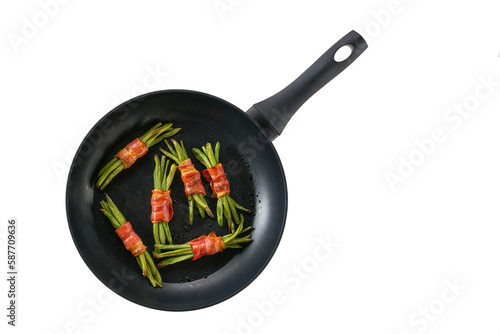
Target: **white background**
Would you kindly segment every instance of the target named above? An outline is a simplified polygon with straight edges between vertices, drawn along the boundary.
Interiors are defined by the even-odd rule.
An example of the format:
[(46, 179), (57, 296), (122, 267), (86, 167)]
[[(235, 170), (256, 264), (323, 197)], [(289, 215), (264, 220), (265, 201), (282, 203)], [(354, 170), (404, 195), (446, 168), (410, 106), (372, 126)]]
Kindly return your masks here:
[[(7, 287), (5, 278), (0, 286), (2, 330), (43, 333), (106, 333), (110, 330), (149, 333), (261, 333), (326, 331), (330, 333), (496, 333), (500, 332), (499, 205), (500, 44), (498, 7), (486, 0), (464, 1), (284, 1), (231, 0), (157, 1), (29, 1), (4, 2), (0, 5), (2, 120), (1, 253), (2, 268), (6, 268), (6, 227), (9, 216), (19, 218), (19, 245), (18, 328), (6, 326)], [(73, 244), (68, 228), (65, 209), (65, 183), (70, 162), (83, 137), (100, 118), (120, 102), (146, 91), (176, 88), (203, 91), (223, 98), (245, 110), (288, 84), (341, 37), (354, 28), (368, 40), (369, 48), (359, 59), (305, 104), (274, 143), (285, 168), (289, 190), (288, 220), (281, 244), (267, 268), (253, 283), (235, 297), (207, 309), (188, 312), (162, 312), (138, 306), (109, 291), (87, 268)], [(332, 240), (338, 247), (330, 253), (314, 251)], [(142, 84), (152, 70), (162, 73), (146, 87)], [(441, 132), (440, 143), (429, 143), (434, 132)], [(415, 142), (427, 143), (426, 153)], [(388, 174), (393, 176), (393, 188), (387, 180)], [(465, 116), (458, 116), (457, 109), (462, 107)]]

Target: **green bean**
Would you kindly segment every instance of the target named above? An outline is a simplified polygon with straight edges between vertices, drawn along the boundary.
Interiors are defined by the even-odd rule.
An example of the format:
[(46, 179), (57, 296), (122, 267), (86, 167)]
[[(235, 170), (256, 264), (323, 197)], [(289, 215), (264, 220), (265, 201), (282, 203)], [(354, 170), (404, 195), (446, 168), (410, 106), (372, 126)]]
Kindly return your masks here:
[(162, 160), (163, 166), (161, 172), (161, 180), (162, 180), (161, 184), (161, 188), (163, 191), (167, 191), (168, 189), (167, 184), (168, 174), (168, 165), (170, 160), (166, 160), (166, 156), (164, 155), (162, 156)]
[(214, 153), (215, 159), (215, 163), (218, 164), (219, 162), (219, 156), (220, 146), (220, 142), (217, 142), (215, 148), (215, 155)]
[(183, 155), (184, 160), (189, 158), (187, 154), (187, 152), (185, 148), (182, 139), (180, 142), (182, 155)]
[(194, 200), (193, 199), (193, 195), (189, 195), (191, 196), (188, 196), (189, 214), (189, 222), (191, 226), (193, 223), (193, 204)]
[(170, 257), (181, 256), (185, 255), (192, 254), (192, 249), (181, 249), (177, 250), (173, 250), (168, 252), (160, 253), (154, 253), (155, 258), (161, 258)]
[(155, 167), (153, 173), (153, 179), (154, 187), (155, 189), (159, 189), (161, 183), (159, 173), (160, 172), (159, 169), (160, 162), (158, 157), (155, 153), (154, 157)]
[(246, 227), (248, 228), (243, 229), (240, 233), (240, 234), (245, 233), (253, 228), (250, 226)]
[(172, 154), (173, 153), (168, 152), (165, 150), (161, 148), (159, 150), (165, 155), (169, 158), (173, 160), (178, 164), (180, 163), (178, 158), (177, 156)]
[(204, 209), (199, 203), (195, 201), (196, 206), (201, 217), (203, 218), (205, 217), (205, 213)]
[(220, 197), (217, 201), (217, 220), (220, 227), (224, 226), (223, 225), (223, 200), (220, 199)]
[(159, 233), (158, 228), (159, 230), (158, 223), (153, 223), (153, 233), (154, 239), (156, 244), (159, 244), (160, 242)]
[(205, 211), (211, 218), (214, 218), (214, 216), (212, 212), (208, 206), (204, 197), (202, 194), (192, 194), (193, 198)]
[(222, 196), (227, 198), (226, 199), (227, 204), (229, 207), (234, 220), (235, 220), (237, 224), (239, 224), (243, 221), (239, 221), (239, 217), (235, 207), (233, 203), (229, 198), (231, 196), (227, 195)]
[(237, 209), (248, 212), (249, 214), (251, 211), (252, 210), (243, 207), (234, 201), (234, 199), (232, 199), (228, 194), (228, 199), (231, 201), (233, 206)]
[(186, 260), (193, 258), (195, 256), (192, 254), (188, 255), (187, 255), (169, 258), (160, 262), (156, 265), (158, 269), (159, 268), (169, 265), (170, 265)]
[(191, 246), (187, 244), (169, 244), (171, 245), (161, 244), (158, 243), (154, 245), (155, 249), (164, 250), (168, 250), (185, 249), (191, 249)]
[(164, 140), (164, 141), (167, 146), (167, 147), (172, 154), (176, 153), (175, 149), (169, 144), (167, 140)]
[(170, 167), (170, 168), (166, 181), (165, 189), (170, 189), (171, 184), (175, 175), (175, 172), (177, 168), (177, 165), (173, 163), (172, 164)]
[(159, 177), (160, 175), (159, 189), (164, 189), (161, 186), (163, 178), (164, 178), (164, 174), (166, 166), (167, 161), (166, 160), (166, 156), (162, 155), (162, 156), (160, 164)]
[(223, 200), (223, 206), (224, 214), (228, 222), (229, 232), (230, 230), (230, 232), (234, 230), (234, 225), (232, 220), (231, 213), (229, 206), (227, 202), (227, 197), (226, 199), (224, 195), (223, 197), (219, 198)]
[(210, 143), (207, 143), (206, 146), (206, 153), (211, 165), (211, 167), (215, 167), (217, 164), (213, 151), (212, 147)]
[(240, 249), (244, 247), (239, 244), (231, 244), (229, 245), (224, 246), (228, 249)]
[[(160, 226), (158, 227), (159, 237), (160, 243), (165, 244), (166, 239), (164, 229), (163, 230), (162, 226)], [(161, 223), (156, 223), (154, 224), (158, 225)]]
[(175, 129), (171, 129), (164, 133), (164, 134), (162, 135), (166, 137), (161, 139), (163, 140), (168, 137), (170, 137), (178, 133), (181, 129), (182, 128), (173, 128)]
[(146, 276), (146, 261), (144, 256), (144, 252), (142, 253), (138, 256), (138, 257), (140, 261), (140, 264), (143, 276)]

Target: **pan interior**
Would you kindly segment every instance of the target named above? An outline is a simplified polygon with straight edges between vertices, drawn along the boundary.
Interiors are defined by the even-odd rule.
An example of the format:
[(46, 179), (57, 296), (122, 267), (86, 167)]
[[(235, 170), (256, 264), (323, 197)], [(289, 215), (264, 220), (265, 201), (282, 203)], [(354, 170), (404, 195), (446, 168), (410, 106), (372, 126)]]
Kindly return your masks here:
[[(226, 299), (239, 291), (252, 281), (268, 263), (280, 240), (286, 216), (286, 186), (281, 164), (272, 144), (261, 134), (258, 127), (241, 110), (222, 100), (206, 94), (187, 91), (161, 91), (137, 97), (116, 108), (100, 120), (89, 133), (78, 150), (72, 166), (67, 185), (67, 211), (69, 226), (76, 245), (83, 259), (96, 276), (108, 287), (124, 297), (141, 305), (164, 310), (186, 310), (208, 306)], [(252, 242), (240, 250), (226, 250), (220, 254), (193, 261), (187, 261), (159, 269), (164, 283), (161, 289), (153, 289), (147, 280), (141, 277), (139, 267), (129, 252), (125, 250), (106, 217), (100, 211), (99, 202), (104, 199), (104, 193), (109, 194), (151, 252), (154, 244), (150, 219), (150, 201), (153, 184), (154, 154), (161, 154), (159, 147), (166, 149), (165, 143), (159, 143), (129, 169), (122, 172), (101, 192), (96, 189), (97, 172), (117, 152), (132, 140), (160, 121), (164, 123), (171, 122), (182, 129), (174, 138), (183, 141), (194, 164), (200, 172), (204, 167), (192, 155), (189, 148), (202, 146), (208, 142), (221, 142), (220, 158), (231, 185), (231, 196), (240, 204), (251, 209), (252, 213), (243, 213), (246, 226), (252, 226)], [(227, 223), (221, 229), (216, 221), (207, 217), (202, 219), (195, 208), (193, 226), (188, 224), (188, 204), (180, 177), (177, 172), (171, 187), (175, 216), (169, 224), (175, 243), (184, 243), (199, 236), (213, 231), (218, 235), (228, 234)], [(216, 199), (211, 197), (211, 191), (206, 184), (207, 201), (212, 211), (216, 213)]]

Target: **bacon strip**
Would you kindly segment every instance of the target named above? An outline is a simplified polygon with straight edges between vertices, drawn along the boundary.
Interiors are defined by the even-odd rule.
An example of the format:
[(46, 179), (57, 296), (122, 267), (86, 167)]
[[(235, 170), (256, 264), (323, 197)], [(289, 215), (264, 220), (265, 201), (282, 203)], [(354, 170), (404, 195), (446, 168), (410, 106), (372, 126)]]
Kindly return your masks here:
[(173, 215), (173, 209), (172, 200), (170, 196), (171, 190), (163, 191), (155, 188), (152, 192), (151, 205), (152, 207), (151, 220), (153, 223), (162, 222), (168, 222), (172, 219)]
[(212, 255), (216, 253), (221, 252), (225, 249), (225, 245), (220, 236), (218, 238), (213, 231), (208, 236), (204, 235), (198, 238), (191, 241), (187, 242), (191, 247), (193, 251), (194, 256), (192, 259), (193, 261), (207, 255)]
[(130, 251), (136, 257), (141, 254), (145, 251), (147, 247), (143, 243), (139, 236), (136, 234), (131, 225), (130, 222), (127, 222), (119, 228), (115, 230), (118, 235), (124, 244), (126, 249)]
[(219, 198), (225, 195), (230, 193), (229, 183), (225, 174), (221, 162), (214, 167), (209, 168), (204, 170), (202, 174), (208, 183), (209, 181), (212, 191), (212, 197), (216, 197)]
[(201, 180), (200, 173), (198, 170), (197, 171), (189, 158), (179, 163), (178, 168), (181, 173), (181, 178), (184, 183), (186, 197), (195, 194), (201, 194), (205, 195), (206, 194)]
[(124, 148), (118, 152), (118, 153), (114, 156), (121, 159), (126, 169), (130, 167), (137, 159), (145, 155), (149, 148), (138, 138), (137, 138), (131, 142)]

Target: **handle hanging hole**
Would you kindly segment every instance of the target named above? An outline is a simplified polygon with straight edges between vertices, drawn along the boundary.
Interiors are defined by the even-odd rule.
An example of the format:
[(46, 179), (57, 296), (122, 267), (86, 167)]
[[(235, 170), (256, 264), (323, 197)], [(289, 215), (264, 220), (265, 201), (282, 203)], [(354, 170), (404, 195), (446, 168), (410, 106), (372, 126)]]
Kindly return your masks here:
[(346, 60), (352, 54), (353, 50), (354, 49), (352, 45), (348, 44), (346, 44), (338, 49), (335, 53), (334, 56), (334, 60), (337, 62), (342, 62)]

